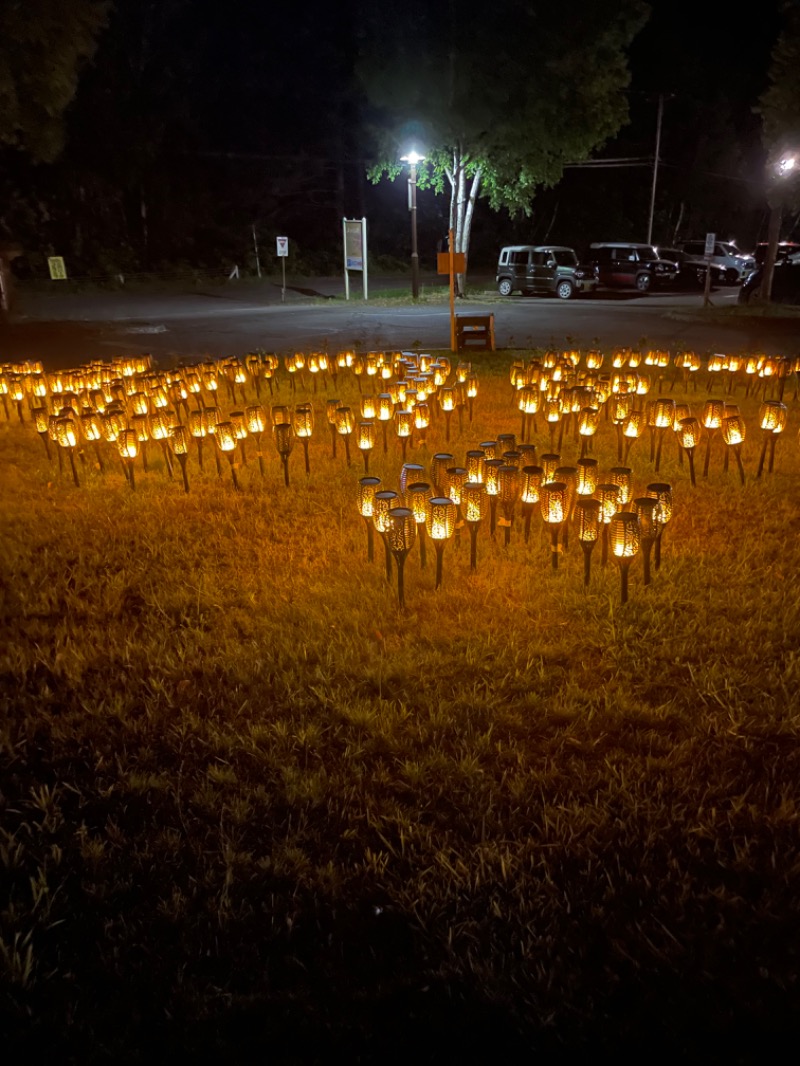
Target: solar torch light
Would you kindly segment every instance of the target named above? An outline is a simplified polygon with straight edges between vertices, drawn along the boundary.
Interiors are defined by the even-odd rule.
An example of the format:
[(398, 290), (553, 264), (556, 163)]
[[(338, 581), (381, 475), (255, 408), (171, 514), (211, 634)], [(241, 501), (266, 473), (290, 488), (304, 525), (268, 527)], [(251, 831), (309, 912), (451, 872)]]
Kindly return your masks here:
[[(210, 405), (203, 408), (203, 424), (205, 428), (206, 436), (215, 438), (218, 426), (222, 420), (221, 412), (218, 406), (214, 405)], [(220, 451), (217, 447), (213, 447), (213, 451), (216, 469), (218, 478), (222, 478), (222, 469), (220, 457)]]
[(600, 420), (600, 409), (592, 406), (588, 406), (581, 409), (578, 419), (578, 433), (581, 439), (580, 457), (583, 458), (589, 449), (593, 438), (599, 426)]
[(456, 517), (455, 536), (457, 541), (460, 541), (460, 532), (463, 521), (461, 513), (461, 494), (463, 486), (467, 479), (467, 471), (465, 467), (451, 466), (446, 470), (446, 483), (445, 496), (453, 501), (456, 507)]
[(203, 410), (194, 410), (189, 412), (188, 419), (188, 426), (190, 434), (194, 438), (197, 449), (199, 467), (202, 472), (204, 468), (203, 451), (203, 442), (207, 432)]
[(463, 485), (461, 495), (461, 509), (470, 534), (470, 570), (475, 571), (477, 567), (477, 536), (481, 521), (485, 518), (488, 511), (488, 498), (484, 482), (470, 481)]
[(413, 411), (406, 408), (402, 408), (395, 411), (394, 416), (395, 432), (401, 444), (403, 463), (406, 459), (407, 449), (408, 444), (413, 428)]
[(410, 484), (421, 480), (424, 475), (424, 468), (421, 464), (411, 463), (404, 463), (401, 469), (399, 477), (399, 483), (400, 495), (404, 496), (407, 486)]
[(577, 466), (560, 466), (555, 472), (553, 480), (567, 485), (566, 506), (562, 542), (564, 551), (568, 550), (569, 528), (577, 496), (577, 489), (579, 472)]
[(678, 433), (680, 442), (687, 456), (689, 464), (691, 485), (696, 488), (696, 479), (694, 461), (694, 451), (700, 436), (700, 423), (695, 417), (689, 417), (680, 420)]
[(739, 472), (741, 484), (745, 485), (745, 476), (741, 454), (742, 444), (745, 438), (745, 423), (740, 414), (724, 417), (722, 424), (722, 432), (725, 443), (733, 452), (735, 456)]
[(706, 431), (706, 444), (703, 473), (703, 477), (707, 477), (709, 468), (711, 448), (714, 435), (721, 427), (725, 411), (725, 404), (723, 399), (710, 399), (705, 402), (701, 417), (702, 424)]
[(244, 411), (232, 411), (229, 416), (230, 423), (231, 422), (241, 455), (241, 461), (243, 465), (247, 465), (247, 459), (245, 442), (248, 435), (248, 429), (246, 416)]
[(362, 420), (372, 421), (377, 418), (377, 397), (373, 394), (361, 397), (360, 406)]
[(633, 500), (633, 509), (639, 520), (640, 539), (643, 561), (644, 586), (647, 587), (651, 581), (651, 558), (652, 550), (658, 539), (661, 522), (661, 504), (659, 500), (651, 497), (641, 497)]
[(764, 434), (764, 440), (760, 456), (756, 478), (762, 477), (767, 450), (769, 446), (769, 459), (768, 472), (773, 473), (775, 447), (778, 437), (785, 429), (788, 411), (786, 405), (779, 401), (769, 401), (762, 402), (759, 411), (760, 427)]
[(144, 472), (147, 473), (149, 469), (147, 457), (147, 444), (150, 438), (149, 425), (149, 418), (147, 414), (135, 414), (131, 420), (131, 427), (136, 433), (141, 452)]
[(521, 413), (521, 425), (520, 440), (525, 443), (529, 438), (529, 426), (530, 420), (538, 412), (540, 396), (534, 384), (525, 384), (516, 394), (517, 407)]
[(497, 520), (497, 503), (500, 492), (499, 475), (500, 468), (505, 464), (501, 458), (486, 459), (485, 468), (485, 479), (486, 491), (489, 498), (490, 514), (490, 537), (494, 540)]
[(363, 456), (365, 474), (369, 473), (369, 459), (376, 442), (376, 425), (374, 421), (359, 421), (357, 429), (357, 445)]
[(52, 457), (49, 445), (48, 421), (50, 417), (46, 407), (36, 407), (32, 410), (37, 433), (40, 435), (44, 446), (47, 458), (50, 460)]
[(256, 444), (256, 452), (261, 476), (265, 478), (265, 470), (263, 452), (263, 437), (267, 424), (266, 410), (260, 403), (246, 407), (245, 414), (249, 434), (255, 438)]
[(230, 421), (222, 421), (216, 426), (215, 438), (216, 444), (219, 450), (229, 461), (234, 489), (239, 492), (240, 487), (236, 470), (236, 458), (237, 440), (234, 428)]
[(557, 453), (545, 453), (540, 458), (542, 468), (544, 472), (543, 483), (551, 482), (555, 479), (554, 475), (561, 463), (561, 455)]
[(469, 481), (483, 483), (485, 475), (485, 464), (486, 458), (484, 452), (478, 448), (467, 451), (465, 461), (466, 461), (467, 479)]
[(578, 538), (581, 544), (584, 557), (584, 587), (588, 586), (590, 582), (591, 568), (591, 554), (600, 535), (601, 527), (600, 502), (592, 497), (583, 496), (576, 501), (575, 510)]
[(386, 579), (390, 584), (392, 580), (392, 555), (390, 543), (388, 538), (389, 526), (389, 511), (400, 503), (399, 494), (392, 490), (381, 490), (374, 493), (373, 500), (373, 523), (375, 528), (380, 534), (384, 543)]
[(288, 463), (290, 455), (294, 445), (294, 431), (290, 422), (282, 422), (273, 426), (273, 432), (276, 448), (280, 457), (283, 469), (285, 487), (289, 488), (289, 472)]
[(629, 416), (632, 409), (631, 395), (625, 393), (617, 393), (612, 396), (610, 403), (611, 417), (613, 422), (616, 427), (618, 460), (623, 461), (624, 444), (622, 432), (625, 423)]
[(453, 411), (455, 408), (455, 397), (453, 388), (449, 386), (442, 386), (439, 390), (438, 397), (440, 408), (445, 415), (446, 441), (450, 441), (450, 425)]
[(608, 528), (612, 518), (617, 513), (619, 489), (616, 484), (608, 482), (599, 484), (595, 493), (595, 497), (600, 504), (600, 518), (603, 528), (601, 533), (602, 543), (601, 566), (606, 567), (608, 554)]
[(529, 541), (530, 531), (532, 517), (535, 507), (540, 501), (541, 487), (544, 475), (543, 467), (536, 465), (526, 465), (521, 468), (520, 491), (521, 508), (524, 519), (524, 538), (526, 545)]
[(611, 468), (609, 472), (609, 479), (611, 483), (617, 486), (618, 490), (617, 504), (619, 510), (625, 510), (631, 499), (632, 495), (632, 469), (628, 467), (619, 466)]
[(292, 413), (292, 424), (295, 436), (300, 439), (304, 454), (304, 465), (306, 476), (310, 475), (309, 444), (314, 429), (314, 411), (312, 403), (302, 403), (296, 405)]
[(431, 414), (430, 407), (427, 402), (418, 402), (415, 406), (413, 411), (414, 421), (414, 429), (416, 429), (418, 434), (417, 440), (418, 446), (427, 451), (426, 441), (427, 437), (426, 432), (430, 424)]
[[(151, 414), (149, 420), (150, 437), (160, 445), (165, 465), (169, 478), (173, 478), (173, 465), (168, 445), (170, 430), (170, 421), (164, 409), (159, 409)], [(99, 442), (96, 446), (98, 451), (98, 461), (100, 457)]]
[(372, 562), (374, 558), (374, 526), (373, 522), (374, 512), (374, 497), (381, 483), (381, 478), (373, 476), (365, 476), (360, 479), (357, 502), (359, 512), (365, 522), (367, 533), (367, 552), (368, 562)]
[(377, 400), (377, 417), (382, 426), (383, 440), (383, 449), (385, 455), (388, 451), (387, 430), (387, 424), (393, 419), (394, 411), (394, 400), (389, 392), (379, 394)]
[(671, 430), (674, 423), (675, 411), (675, 403), (674, 399), (659, 398), (655, 403), (653, 410), (653, 420), (657, 437), (657, 443), (655, 455), (655, 471), (659, 472), (664, 435), (667, 430)]
[(134, 463), (139, 451), (139, 443), (137, 431), (133, 429), (123, 429), (119, 434), (117, 441), (117, 445), (120, 456), (125, 466), (130, 486), (133, 491), (135, 491), (135, 482)]
[(430, 484), (421, 481), (408, 484), (403, 493), (406, 504), (413, 512), (418, 531), (420, 562), (421, 569), (425, 569), (427, 561), (426, 554), (426, 532), (425, 525), (427, 517), (427, 505), (433, 494)]
[(579, 497), (589, 497), (593, 495), (596, 489), (598, 482), (598, 475), (599, 465), (596, 459), (589, 457), (585, 457), (578, 460), (576, 464), (577, 472), (577, 480), (576, 491)]
[(633, 409), (630, 413), (628, 417), (623, 424), (622, 433), (624, 440), (622, 462), (627, 463), (630, 450), (635, 442), (641, 435), (644, 422), (644, 414), (642, 410), (638, 409)]
[(8, 393), (12, 401), (16, 404), (18, 416), (20, 423), (24, 423), (23, 407), (24, 397), (24, 386), (22, 377), (18, 375), (14, 375), (10, 377), (8, 385)]
[(504, 546), (509, 546), (516, 502), (519, 494), (520, 484), (520, 470), (516, 465), (505, 464), (498, 469), (499, 499), (502, 512), (502, 516), (499, 524), (504, 528)]
[(337, 456), (337, 436), (336, 413), (341, 404), (340, 400), (336, 399), (330, 399), (326, 401), (326, 416), (330, 427), (332, 444), (332, 458), (335, 460)]
[(640, 545), (639, 519), (635, 512), (619, 512), (611, 519), (609, 536), (612, 552), (620, 568), (621, 582), (621, 603), (625, 604), (628, 599), (628, 580), (630, 564), (638, 553)]
[(444, 496), (447, 483), (447, 472), (448, 468), (454, 465), (454, 456), (450, 453), (435, 453), (431, 462), (431, 478), (435, 492), (435, 495)]
[(469, 418), (471, 424), (473, 420), (473, 413), (474, 401), (478, 394), (478, 376), (471, 372), (466, 379), (467, 395)]
[(342, 405), (336, 409), (335, 416), (335, 423), (337, 435), (343, 438), (345, 446), (346, 460), (347, 466), (351, 466), (350, 445), (350, 439), (355, 427), (355, 421), (352, 408), (346, 405)]
[(7, 397), (8, 397), (10, 391), (8, 377), (5, 373), (0, 373), (0, 399), (2, 399), (3, 407), (6, 420), (10, 420), (9, 410)]
[(429, 500), (426, 521), (426, 528), (428, 536), (433, 543), (436, 555), (436, 565), (435, 588), (437, 591), (442, 585), (443, 554), (446, 543), (451, 539), (455, 531), (457, 516), (456, 504), (450, 499), (446, 497), (434, 497)]
[(170, 428), (170, 443), (173, 453), (178, 460), (181, 470), (185, 494), (189, 492), (188, 469), (189, 435), (186, 428), (182, 425), (175, 425)]
[(542, 485), (540, 503), (542, 516), (550, 531), (551, 543), (551, 559), (553, 571), (558, 569), (558, 558), (561, 548), (559, 541), (559, 536), (564, 523), (566, 521), (568, 504), (567, 500), (568, 488), (565, 482), (550, 482)]
[(415, 542), (417, 530), (417, 525), (412, 509), (405, 507), (394, 507), (388, 511), (388, 538), (391, 551), (395, 561), (397, 574), (398, 603), (401, 608), (405, 608), (404, 587), (404, 569), (405, 561)]
[(66, 449), (68, 454), (74, 483), (76, 487), (80, 487), (80, 483), (74, 459), (74, 453), (77, 446), (78, 436), (77, 426), (75, 420), (69, 417), (59, 417), (56, 422), (57, 436), (57, 441), (61, 448)]
[(660, 521), (654, 551), (654, 569), (659, 571), (661, 564), (661, 553), (664, 531), (666, 526), (672, 518), (673, 510), (673, 497), (671, 484), (665, 483), (652, 483), (647, 486), (646, 495), (659, 501), (661, 505)]

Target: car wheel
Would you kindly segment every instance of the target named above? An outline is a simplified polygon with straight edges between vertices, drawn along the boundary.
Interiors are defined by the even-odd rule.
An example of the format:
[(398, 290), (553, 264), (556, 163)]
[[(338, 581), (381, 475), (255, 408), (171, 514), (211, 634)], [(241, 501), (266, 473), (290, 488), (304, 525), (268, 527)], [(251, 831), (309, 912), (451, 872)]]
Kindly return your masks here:
[(561, 299), (566, 300), (571, 299), (574, 293), (574, 287), (571, 281), (563, 280), (557, 284), (556, 291), (556, 295)]
[(638, 291), (642, 292), (646, 292), (650, 291), (652, 278), (649, 274), (644, 273), (636, 276), (635, 284)]
[(511, 295), (513, 290), (511, 279), (503, 278), (498, 284), (498, 291), (500, 295), (506, 297)]

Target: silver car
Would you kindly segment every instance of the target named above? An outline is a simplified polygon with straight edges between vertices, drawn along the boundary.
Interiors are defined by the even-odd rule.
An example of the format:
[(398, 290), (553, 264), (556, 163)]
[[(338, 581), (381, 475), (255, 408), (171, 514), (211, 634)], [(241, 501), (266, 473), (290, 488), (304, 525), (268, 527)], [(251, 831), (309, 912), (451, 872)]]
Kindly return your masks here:
[[(710, 258), (711, 264), (724, 272), (725, 281), (730, 284), (736, 284), (743, 280), (755, 267), (755, 261), (754, 257), (741, 252), (734, 243), (718, 241), (714, 243), (714, 251)], [(687, 260), (702, 263), (706, 261), (704, 240), (682, 241), (678, 247), (687, 255)]]

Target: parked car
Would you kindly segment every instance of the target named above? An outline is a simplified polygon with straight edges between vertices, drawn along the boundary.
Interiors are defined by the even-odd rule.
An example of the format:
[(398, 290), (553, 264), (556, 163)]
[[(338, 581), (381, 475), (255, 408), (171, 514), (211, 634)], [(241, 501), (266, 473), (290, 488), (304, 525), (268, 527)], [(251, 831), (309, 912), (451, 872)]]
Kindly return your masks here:
[[(800, 244), (789, 241), (783, 241), (778, 243), (776, 250), (776, 262), (789, 257), (800, 252)], [(765, 262), (767, 247), (767, 242), (760, 242), (757, 246), (754, 255), (755, 263), (753, 269), (757, 266), (761, 266)]]
[(553, 245), (519, 245), (503, 247), (498, 258), (496, 281), (499, 293), (504, 296), (509, 296), (517, 290), (524, 295), (541, 294), (554, 295), (562, 299), (569, 299), (579, 293), (591, 292), (596, 288), (597, 280), (592, 266), (581, 266), (574, 250), (568, 247)]
[[(677, 288), (704, 288), (705, 284), (706, 274), (708, 268), (705, 262), (697, 262), (680, 248), (666, 248), (659, 246), (657, 251), (660, 258), (674, 262), (677, 268), (677, 274), (673, 282)], [(725, 284), (726, 279), (726, 268), (718, 266), (711, 262), (711, 285)]]
[(597, 242), (590, 245), (590, 256), (596, 268), (600, 284), (611, 287), (634, 288), (641, 292), (646, 292), (653, 288), (672, 282), (677, 275), (678, 271), (676, 264), (660, 257), (651, 245), (628, 242)]
[(741, 252), (732, 242), (715, 241), (713, 254), (707, 258), (705, 254), (705, 240), (679, 241), (679, 248), (686, 253), (690, 260), (700, 263), (710, 258), (711, 264), (724, 270), (725, 281), (730, 284), (735, 284), (743, 280), (755, 265), (754, 257)]
[[(776, 303), (800, 304), (800, 246), (797, 251), (777, 259), (774, 267), (771, 292), (771, 299)], [(751, 272), (739, 291), (738, 302), (744, 304), (760, 300), (763, 275), (763, 266), (759, 266)]]

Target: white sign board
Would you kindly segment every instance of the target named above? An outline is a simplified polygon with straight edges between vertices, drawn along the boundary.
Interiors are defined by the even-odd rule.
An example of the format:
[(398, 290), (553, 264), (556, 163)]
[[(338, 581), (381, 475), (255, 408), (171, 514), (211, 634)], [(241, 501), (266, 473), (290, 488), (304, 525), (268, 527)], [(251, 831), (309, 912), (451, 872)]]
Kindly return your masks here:
[(715, 233), (707, 233), (705, 240), (705, 247), (704, 256), (712, 256), (714, 253), (715, 237)]
[(277, 250), (277, 257), (288, 257), (288, 237), (283, 236), (279, 236), (276, 238)]

